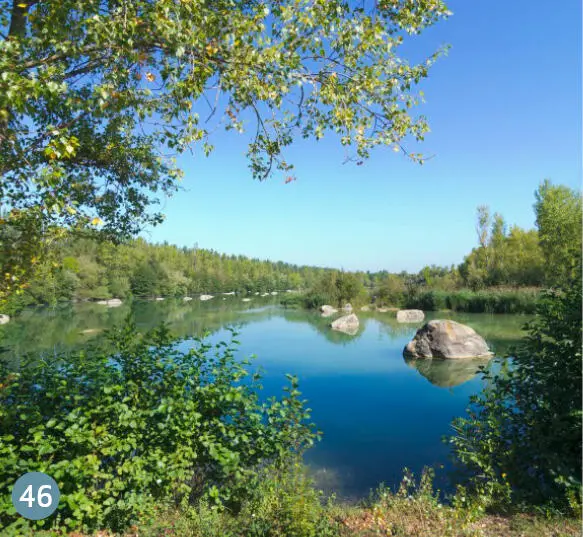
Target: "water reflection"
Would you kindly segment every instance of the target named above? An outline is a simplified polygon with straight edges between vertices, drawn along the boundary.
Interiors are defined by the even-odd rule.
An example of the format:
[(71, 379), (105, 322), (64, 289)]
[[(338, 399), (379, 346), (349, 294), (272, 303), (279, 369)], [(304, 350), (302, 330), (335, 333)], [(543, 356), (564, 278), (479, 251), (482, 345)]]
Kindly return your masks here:
[[(189, 340), (211, 331), (211, 343), (229, 339), (228, 325), (240, 328), (238, 357), (258, 356), (252, 367), (264, 370), (264, 397), (280, 394), (287, 372), (299, 376), (301, 392), (313, 410), (313, 420), (324, 433), (323, 440), (307, 453), (306, 459), (321, 487), (344, 498), (364, 497), (382, 481), (390, 485), (399, 483), (404, 466), (418, 474), (425, 465), (438, 465), (447, 460), (448, 448), (440, 439), (450, 432), (451, 418), (464, 414), (470, 395), (480, 392), (484, 384), (474, 374), (481, 364), (471, 361), (403, 361), (402, 349), (422, 324), (399, 324), (392, 313), (356, 312), (361, 325), (354, 336), (331, 330), (330, 321), (313, 312), (278, 308), (276, 298), (266, 297), (244, 302), (238, 296), (223, 300), (214, 299), (207, 302), (174, 300), (125, 303), (118, 308), (89, 304), (27, 310), (0, 328), (0, 345), (5, 351), (3, 355), (18, 365), (19, 356), (29, 352), (39, 356), (79, 350), (106, 344), (106, 330), (121, 325), (129, 314), (141, 333), (166, 323), (180, 341), (181, 350), (187, 350), (193, 343)], [(451, 315), (451, 317), (474, 328), (500, 356), (518, 338), (526, 317), (507, 315), (473, 315)], [(444, 316), (440, 313), (427, 316), (427, 320)]]
[(457, 359), (416, 359), (405, 357), (404, 360), (409, 366), (415, 369), (432, 384), (440, 387), (449, 388), (462, 384), (472, 379), (478, 374), (480, 367), (484, 367), (488, 365), (490, 358)]

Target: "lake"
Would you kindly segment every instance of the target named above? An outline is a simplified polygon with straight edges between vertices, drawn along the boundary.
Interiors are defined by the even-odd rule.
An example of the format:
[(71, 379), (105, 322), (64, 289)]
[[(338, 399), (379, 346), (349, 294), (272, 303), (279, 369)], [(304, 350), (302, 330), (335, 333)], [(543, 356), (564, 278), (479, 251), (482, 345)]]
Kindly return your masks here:
[[(114, 308), (87, 303), (49, 308), (28, 309), (8, 324), (0, 327), (0, 351), (3, 358), (16, 366), (22, 353), (31, 352), (46, 355), (86, 348), (105, 338), (103, 331), (121, 323), (130, 314), (140, 330), (149, 330), (164, 321), (178, 337), (187, 339), (179, 344), (188, 348), (189, 339), (210, 331), (209, 340), (216, 341), (230, 337), (227, 327), (237, 327), (241, 358), (255, 354), (254, 366), (263, 368), (265, 395), (279, 394), (286, 383), (285, 373), (299, 376), (301, 390), (313, 411), (313, 420), (323, 433), (323, 440), (308, 452), (305, 459), (320, 487), (346, 500), (364, 497), (381, 482), (393, 487), (399, 482), (405, 467), (418, 474), (425, 465), (447, 467), (448, 447), (440, 439), (449, 432), (451, 419), (463, 414), (470, 395), (481, 391), (482, 381), (475, 373), (480, 363), (461, 361), (405, 361), (401, 351), (422, 324), (399, 324), (392, 313), (357, 312), (361, 324), (357, 335), (351, 336), (332, 331), (319, 313), (281, 308), (276, 297), (255, 297), (249, 302), (243, 302), (240, 297), (216, 297), (208, 302), (172, 300), (157, 301), (136, 301)], [(520, 338), (522, 327), (529, 317), (517, 315), (462, 314), (429, 314), (428, 318), (450, 318), (471, 326), (487, 340), (493, 350), (499, 355)], [(438, 484), (445, 486), (443, 469), (438, 475)]]

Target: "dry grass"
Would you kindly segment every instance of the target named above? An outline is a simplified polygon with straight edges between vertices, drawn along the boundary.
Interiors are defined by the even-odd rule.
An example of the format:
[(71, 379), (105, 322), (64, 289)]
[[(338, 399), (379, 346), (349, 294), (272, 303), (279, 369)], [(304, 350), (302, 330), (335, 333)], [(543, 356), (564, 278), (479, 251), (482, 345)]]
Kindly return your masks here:
[(388, 509), (376, 507), (365, 509), (354, 509), (337, 518), (341, 527), (339, 537), (489, 537), (582, 537), (581, 521), (563, 518), (549, 519), (523, 514), (508, 516), (487, 515), (476, 520), (470, 520), (467, 514), (447, 507), (428, 509), (422, 506), (414, 506), (414, 500), (409, 508), (394, 506)]

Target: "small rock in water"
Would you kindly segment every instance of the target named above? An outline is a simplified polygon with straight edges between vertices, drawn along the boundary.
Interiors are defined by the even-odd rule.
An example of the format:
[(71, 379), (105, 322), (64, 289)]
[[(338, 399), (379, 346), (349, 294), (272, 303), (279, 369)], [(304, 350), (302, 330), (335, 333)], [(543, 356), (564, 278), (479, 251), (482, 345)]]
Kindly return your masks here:
[(420, 310), (410, 309), (412, 310), (399, 310), (397, 313), (397, 321), (401, 323), (409, 323), (420, 322), (424, 320), (425, 316), (424, 312)]
[(353, 311), (353, 308), (351, 304), (349, 303), (348, 303), (344, 305), (343, 310), (345, 312), (349, 313)]
[(123, 304), (121, 300), (117, 298), (112, 298), (114, 299), (104, 300), (100, 300), (96, 302), (97, 304), (101, 305), (105, 305), (109, 307), (117, 307)]
[(329, 305), (324, 305), (320, 307), (320, 311), (323, 317), (327, 317), (334, 314), (338, 312), (339, 311), (335, 308)]
[(156, 301), (163, 301), (164, 299), (164, 297), (158, 297), (157, 296)]
[(191, 301), (192, 299), (192, 297), (186, 296), (183, 299), (183, 301)]
[(242, 301), (247, 302), (251, 300), (251, 298), (243, 298)]
[(82, 334), (86, 335), (91, 334), (98, 333), (102, 331), (102, 329), (98, 328), (92, 328), (88, 329), (85, 329), (80, 332)]
[(6, 314), (0, 314), (0, 325), (7, 324), (10, 320), (10, 316)]
[(340, 331), (354, 335), (358, 329), (359, 325), (359, 320), (355, 314), (351, 314), (349, 315), (343, 316), (337, 319), (330, 324), (331, 328), (335, 330)]
[(212, 295), (208, 295), (204, 294), (200, 296), (200, 300), (202, 301), (206, 301), (211, 299), (214, 298)]

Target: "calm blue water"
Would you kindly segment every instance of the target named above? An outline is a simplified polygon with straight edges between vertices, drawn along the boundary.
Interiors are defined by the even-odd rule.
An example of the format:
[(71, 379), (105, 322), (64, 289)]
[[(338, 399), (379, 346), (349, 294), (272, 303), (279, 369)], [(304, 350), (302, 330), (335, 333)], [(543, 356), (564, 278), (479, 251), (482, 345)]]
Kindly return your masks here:
[[(179, 345), (187, 347), (193, 343), (187, 338), (197, 336), (206, 328), (212, 330), (211, 341), (227, 340), (231, 337), (226, 326), (238, 326), (241, 358), (256, 354), (254, 366), (264, 369), (264, 396), (281, 395), (288, 373), (298, 376), (303, 396), (308, 399), (314, 421), (323, 434), (323, 440), (307, 453), (306, 459), (320, 487), (345, 499), (364, 497), (382, 482), (395, 488), (398, 484), (406, 466), (418, 476), (424, 466), (437, 466), (448, 463), (448, 446), (442, 442), (442, 436), (451, 433), (450, 422), (454, 417), (463, 415), (470, 395), (482, 389), (481, 379), (473, 375), (480, 364), (431, 361), (406, 363), (401, 351), (422, 324), (401, 325), (388, 313), (358, 313), (361, 323), (360, 331), (354, 337), (334, 332), (328, 326), (329, 321), (314, 313), (282, 309), (268, 300), (243, 303), (237, 298), (209, 303), (191, 302), (136, 303), (113, 309), (90, 305), (48, 310), (31, 310), (1, 328), (0, 338), (5, 357), (16, 362), (22, 352), (50, 353), (82, 348), (99, 339), (103, 330), (121, 322), (126, 315), (132, 315), (140, 329), (152, 328), (165, 320), (177, 335), (187, 339)], [(470, 325), (486, 338), (494, 350), (500, 352), (519, 337), (525, 317), (506, 315), (448, 315)], [(446, 489), (443, 470), (436, 481), (440, 487)]]
[[(437, 485), (442, 489), (448, 489), (447, 477), (449, 448), (441, 439), (451, 432), (450, 424), (453, 418), (464, 414), (470, 395), (482, 390), (482, 380), (475, 373), (480, 363), (464, 365), (462, 370), (449, 371), (447, 364), (436, 363), (437, 371), (428, 373), (429, 379), (404, 360), (402, 350), (420, 325), (400, 325), (393, 319), (379, 319), (382, 314), (361, 318), (361, 329), (359, 335), (332, 342), (323, 332), (322, 321), (312, 314), (290, 314), (277, 308), (261, 319), (239, 327), (240, 357), (257, 355), (254, 364), (264, 370), (263, 384), (266, 396), (280, 394), (286, 383), (285, 373), (298, 376), (303, 397), (308, 400), (314, 422), (323, 434), (322, 440), (306, 454), (306, 461), (321, 488), (348, 500), (365, 497), (382, 482), (393, 487), (398, 486), (406, 467), (419, 476), (424, 466), (432, 466), (437, 469)], [(465, 315), (462, 320), (471, 324), (476, 328), (505, 320), (512, 326), (519, 326), (523, 319), (509, 316)], [(217, 340), (230, 338), (227, 331), (221, 330), (211, 337)]]

